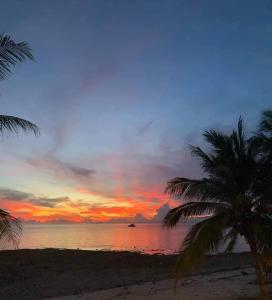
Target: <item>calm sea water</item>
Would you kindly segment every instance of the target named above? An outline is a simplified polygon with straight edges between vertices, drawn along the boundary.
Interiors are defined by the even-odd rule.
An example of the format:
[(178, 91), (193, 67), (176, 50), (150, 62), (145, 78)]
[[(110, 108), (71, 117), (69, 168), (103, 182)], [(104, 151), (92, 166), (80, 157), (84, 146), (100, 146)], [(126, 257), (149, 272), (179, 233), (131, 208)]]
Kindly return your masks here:
[[(60, 224), (56, 225), (42, 224), (24, 225), (22, 236), (19, 248), (65, 248), (69, 249), (104, 250), (118, 250), (141, 251), (147, 253), (163, 253), (168, 254), (178, 251), (180, 244), (188, 230), (189, 226), (183, 224), (173, 229), (168, 230), (162, 228), (160, 224), (137, 224), (135, 228), (130, 228), (125, 224)], [(244, 251), (248, 249), (243, 242), (239, 241), (235, 251)]]

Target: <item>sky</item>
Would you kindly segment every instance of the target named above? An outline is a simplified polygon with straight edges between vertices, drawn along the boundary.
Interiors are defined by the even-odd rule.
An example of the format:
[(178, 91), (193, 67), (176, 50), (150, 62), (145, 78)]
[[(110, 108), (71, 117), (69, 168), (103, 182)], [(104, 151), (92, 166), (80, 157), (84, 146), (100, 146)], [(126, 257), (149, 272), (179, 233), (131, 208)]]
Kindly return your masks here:
[(272, 90), (271, 84), (272, 72), (272, 2), (263, 0), (197, 0), (151, 0), (123, 1), (115, 0), (60, 0), (56, 1), (22, 0), (10, 0), (0, 5), (1, 32), (11, 35), (15, 41), (27, 41), (33, 50), (35, 62), (27, 61), (14, 67), (12, 76), (0, 82), (0, 94), (1, 114), (15, 115), (30, 120), (39, 126), (42, 134), (38, 137), (22, 134), (1, 137), (0, 154), (0, 206), (22, 220), (44, 222), (104, 222), (159, 221), (166, 211), (181, 202), (169, 198), (164, 192), (166, 181), (176, 176), (197, 177), (203, 176), (197, 162), (191, 158), (188, 144), (205, 146), (201, 135), (203, 131), (212, 128), (228, 131), (234, 127), (240, 115), (244, 118), (249, 133), (253, 131), (260, 117), (261, 110), (271, 108)]

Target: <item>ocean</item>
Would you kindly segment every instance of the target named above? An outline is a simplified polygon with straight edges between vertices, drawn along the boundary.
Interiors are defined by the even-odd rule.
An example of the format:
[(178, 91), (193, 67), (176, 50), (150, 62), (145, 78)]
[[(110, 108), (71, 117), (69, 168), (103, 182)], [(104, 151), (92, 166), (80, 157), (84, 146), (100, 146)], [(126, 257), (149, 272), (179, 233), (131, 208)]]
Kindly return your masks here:
[[(19, 249), (51, 248), (72, 249), (97, 250), (118, 250), (139, 251), (145, 253), (161, 253), (168, 254), (177, 252), (190, 226), (182, 224), (172, 229), (168, 229), (162, 228), (161, 224), (136, 224), (136, 227), (131, 228), (126, 224), (76, 224), (24, 224)], [(236, 253), (249, 250), (244, 242), (239, 240), (235, 248)]]

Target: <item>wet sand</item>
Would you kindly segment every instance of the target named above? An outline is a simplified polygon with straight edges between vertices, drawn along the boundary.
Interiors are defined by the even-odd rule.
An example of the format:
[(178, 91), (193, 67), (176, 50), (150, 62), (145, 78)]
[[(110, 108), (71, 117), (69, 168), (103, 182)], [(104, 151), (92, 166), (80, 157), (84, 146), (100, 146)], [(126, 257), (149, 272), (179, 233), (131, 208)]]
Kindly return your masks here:
[[(176, 261), (176, 255), (145, 255), (137, 253), (127, 252), (93, 251), (45, 249), (43, 250), (20, 250), (0, 251), (0, 287), (1, 291), (0, 295), (0, 299), (7, 299), (12, 300), (16, 299), (25, 300), (43, 299), (66, 296), (76, 296), (78, 297), (70, 299), (81, 299), (77, 295), (88, 295), (89, 298), (91, 293), (97, 293), (111, 289), (130, 290), (132, 285), (140, 287), (146, 284), (159, 287), (163, 282), (167, 282), (166, 287), (171, 293), (172, 289), (173, 268)], [(247, 253), (236, 254), (220, 255), (207, 258), (197, 273), (189, 275), (186, 279), (190, 281), (195, 276), (213, 276), (213, 274), (223, 274), (229, 271), (234, 271), (241, 275), (242, 270), (251, 267), (250, 255)], [(146, 298), (120, 298), (104, 298), (107, 299), (144, 299)], [(217, 283), (210, 285), (216, 290)], [(237, 275), (234, 280), (239, 283), (239, 278)], [(205, 286), (205, 277), (204, 277), (203, 286)], [(162, 294), (157, 291), (158, 297)], [(198, 298), (201, 299), (213, 299), (211, 298)], [(165, 299), (163, 298), (153, 298), (156, 299)]]

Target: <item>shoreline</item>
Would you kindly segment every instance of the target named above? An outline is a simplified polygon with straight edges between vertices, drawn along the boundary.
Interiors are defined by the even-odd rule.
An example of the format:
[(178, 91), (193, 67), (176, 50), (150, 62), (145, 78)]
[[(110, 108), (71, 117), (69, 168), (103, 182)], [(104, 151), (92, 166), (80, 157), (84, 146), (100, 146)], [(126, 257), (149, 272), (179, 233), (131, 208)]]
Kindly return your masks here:
[[(0, 286), (2, 299), (16, 300), (14, 299), (26, 300), (47, 299), (66, 296), (93, 293), (98, 291), (144, 284), (148, 282), (155, 283), (165, 280), (169, 280), (173, 279), (173, 270), (176, 261), (177, 255), (153, 255), (124, 251), (91, 251), (85, 250), (31, 249), (19, 250), (6, 250), (0, 251)], [(251, 266), (251, 258), (249, 253), (235, 253), (231, 254), (221, 254), (207, 257), (198, 271), (185, 277), (208, 275), (219, 272), (226, 272), (248, 268)]]
[[(145, 249), (139, 249), (135, 248), (129, 249), (124, 248), (124, 249), (99, 248), (94, 247), (92, 248), (63, 248), (59, 247), (59, 248), (46, 247), (43, 247), (39, 248), (28, 248), (8, 249), (0, 249), (0, 253), (3, 251), (27, 251), (31, 250), (36, 251), (34, 250), (47, 251), (53, 250), (60, 251), (66, 251), (64, 250), (71, 251), (79, 251), (100, 252), (113, 252), (122, 253), (127, 252), (139, 254), (144, 255), (163, 255), (167, 256), (172, 255), (176, 256), (180, 253), (177, 251), (171, 251), (160, 249), (149, 249), (151, 250)], [(219, 253), (217, 254), (211, 254), (211, 256), (216, 255), (220, 255), (224, 253)], [(244, 252), (232, 252), (235, 253), (249, 253), (246, 251)]]
[[(16, 249), (12, 248), (6, 249), (0, 249), (0, 253), (3, 251), (33, 251), (37, 250), (44, 251), (66, 251), (64, 250), (71, 251), (79, 251), (100, 252), (126, 253), (125, 252), (140, 254), (143, 255), (151, 255), (174, 256), (178, 256), (179, 252), (178, 251), (174, 251), (159, 249), (139, 249), (135, 247), (130, 249), (124, 248), (116, 248), (118, 249), (110, 248), (99, 248), (95, 247), (91, 248), (72, 248), (52, 247), (30, 248), (20, 248), (20, 247)], [(206, 257), (228, 256), (227, 255), (229, 254), (224, 252), (223, 252), (220, 252), (212, 254), (207, 254)], [(239, 255), (240, 254), (250, 255), (250, 251), (234, 251), (230, 253), (229, 252), (230, 255), (235, 254)]]

